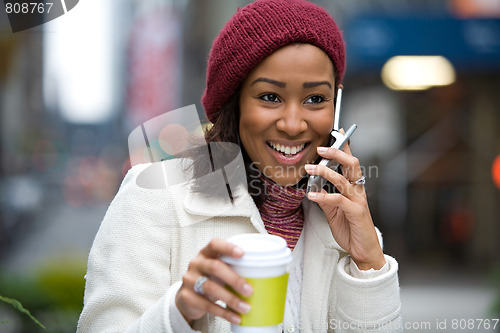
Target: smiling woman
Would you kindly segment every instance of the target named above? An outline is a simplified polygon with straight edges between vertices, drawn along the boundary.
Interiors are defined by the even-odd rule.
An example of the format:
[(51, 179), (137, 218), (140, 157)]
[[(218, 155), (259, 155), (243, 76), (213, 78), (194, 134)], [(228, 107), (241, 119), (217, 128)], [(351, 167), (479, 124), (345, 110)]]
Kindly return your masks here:
[[(278, 276), (287, 289), (281, 331), (326, 332), (402, 332), (397, 261), (383, 253), (381, 237), (372, 221), (359, 162), (347, 146), (342, 150), (329, 148), (334, 120), (335, 92), (342, 82), (345, 65), (344, 41), (335, 21), (325, 10), (305, 0), (257, 0), (237, 11), (214, 41), (208, 60), (206, 88), (202, 100), (207, 117), (214, 125), (204, 134), (210, 151), (229, 143), (240, 151), (244, 165), (239, 183), (223, 182), (231, 192), (231, 201), (210, 187), (200, 188), (203, 176), (213, 174), (227, 181), (231, 163), (213, 168), (218, 161), (196, 152), (189, 155), (195, 178), (163, 189), (147, 190), (138, 187), (137, 178), (150, 166), (138, 165), (131, 169), (106, 215), (89, 256), (84, 308), (79, 321), (78, 332), (126, 331), (131, 332), (260, 332), (276, 332), (279, 325), (258, 323), (249, 327), (242, 318), (252, 313), (252, 295), (260, 294), (259, 282), (244, 278), (220, 257), (245, 260), (244, 249), (228, 241), (231, 236), (249, 233), (269, 234), (282, 237), (292, 256), (288, 280)], [(322, 176), (338, 189), (338, 193), (304, 191), (308, 175)], [(343, 166), (343, 175), (315, 162), (322, 158), (334, 160)]]
[[(308, 44), (292, 44), (279, 49), (264, 60), (249, 74), (243, 84), (240, 95), (240, 139), (250, 159), (254, 162), (261, 172), (266, 168), (266, 177), (283, 186), (294, 186), (306, 175), (304, 167), (306, 163), (313, 163), (318, 157), (316, 150), (318, 146), (324, 146), (328, 144), (333, 125), (334, 107), (333, 103), (335, 78), (332, 63), (327, 54), (318, 47)], [(293, 166), (293, 168), (286, 168), (287, 172), (283, 174), (283, 166)]]

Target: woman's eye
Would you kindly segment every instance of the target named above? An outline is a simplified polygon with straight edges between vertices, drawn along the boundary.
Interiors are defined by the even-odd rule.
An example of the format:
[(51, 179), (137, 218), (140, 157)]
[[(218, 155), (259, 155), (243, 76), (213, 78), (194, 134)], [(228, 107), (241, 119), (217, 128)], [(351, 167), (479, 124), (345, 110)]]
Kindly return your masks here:
[(271, 93), (266, 94), (262, 95), (261, 94), (260, 99), (261, 99), (268, 102), (280, 102), (280, 101), (279, 97), (275, 94)]
[(309, 97), (305, 102), (305, 104), (317, 104), (321, 103), (325, 101), (325, 98), (323, 96), (317, 95), (316, 95)]

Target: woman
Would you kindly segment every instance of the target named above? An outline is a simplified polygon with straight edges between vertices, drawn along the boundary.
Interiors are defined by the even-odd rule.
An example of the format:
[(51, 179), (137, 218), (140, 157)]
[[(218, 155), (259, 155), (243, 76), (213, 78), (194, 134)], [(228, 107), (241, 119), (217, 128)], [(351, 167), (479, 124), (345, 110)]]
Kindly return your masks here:
[[(258, 0), (239, 10), (228, 22), (215, 41), (208, 59), (207, 86), (202, 100), (207, 116), (214, 125), (206, 135), (207, 142), (231, 142), (239, 145), (245, 161), (247, 190), (233, 193), (233, 203), (204, 195), (195, 181), (171, 186), (163, 190), (144, 190), (135, 185), (137, 178), (147, 166), (139, 165), (129, 171), (100, 228), (89, 257), (84, 307), (78, 326), (78, 332), (187, 332), (199, 330), (205, 332), (230, 332), (229, 323), (239, 323), (241, 314), (250, 311), (249, 305), (227, 290), (223, 285), (228, 285), (243, 295), (252, 295), (252, 286), (219, 259), (221, 255), (242, 257), (242, 250), (223, 240), (235, 234), (254, 232), (277, 234), (284, 237), (293, 253), (283, 331), (340, 332), (349, 331), (392, 332), (401, 330), (400, 303), (396, 261), (382, 252), (380, 237), (372, 221), (363, 185), (360, 165), (347, 146), (343, 151), (328, 148), (333, 125), (335, 92), (342, 81), (345, 65), (344, 42), (335, 22), (324, 10), (303, 0)], [(338, 193), (309, 193), (306, 199), (303, 187), (307, 174), (323, 176), (336, 187)], [(343, 165), (343, 175), (315, 164), (322, 157), (336, 160)], [(194, 171), (202, 173), (195, 160)]]

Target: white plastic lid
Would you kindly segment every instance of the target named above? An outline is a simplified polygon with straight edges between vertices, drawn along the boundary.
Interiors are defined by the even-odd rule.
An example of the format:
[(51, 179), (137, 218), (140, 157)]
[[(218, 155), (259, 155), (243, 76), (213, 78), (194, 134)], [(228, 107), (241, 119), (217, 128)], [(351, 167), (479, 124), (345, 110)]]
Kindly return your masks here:
[(292, 260), (291, 252), (287, 245), (286, 241), (281, 237), (274, 235), (253, 233), (255, 234), (241, 234), (229, 238), (228, 242), (232, 243), (243, 249), (244, 253), (243, 258), (235, 258), (224, 256), (221, 259), (227, 263), (233, 265), (249, 267), (263, 267), (283, 265), (290, 263)]

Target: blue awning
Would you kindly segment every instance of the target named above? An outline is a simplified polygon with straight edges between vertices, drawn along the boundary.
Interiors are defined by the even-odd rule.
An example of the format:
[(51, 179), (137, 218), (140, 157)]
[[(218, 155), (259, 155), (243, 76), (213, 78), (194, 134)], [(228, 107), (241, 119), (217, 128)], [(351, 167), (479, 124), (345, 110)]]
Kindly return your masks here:
[(390, 57), (398, 55), (442, 55), (452, 62), (458, 72), (478, 71), (500, 71), (500, 19), (456, 19), (448, 17), (398, 17), (360, 16), (350, 20), (344, 28), (344, 36), (346, 41), (348, 68), (348, 72), (370, 70), (379, 70)]

